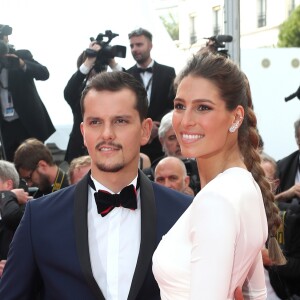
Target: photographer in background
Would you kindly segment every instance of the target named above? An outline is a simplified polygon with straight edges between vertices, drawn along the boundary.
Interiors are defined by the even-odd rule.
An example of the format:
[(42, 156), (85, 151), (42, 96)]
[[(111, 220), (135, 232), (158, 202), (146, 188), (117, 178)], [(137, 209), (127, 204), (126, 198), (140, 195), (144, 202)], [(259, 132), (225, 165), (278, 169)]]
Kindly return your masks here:
[(8, 44), (9, 40), (8, 37), (12, 32), (12, 28), (7, 25), (0, 25), (0, 101), (1, 109), (0, 116), (2, 156), (5, 160), (13, 161), (14, 152), (21, 143), (24, 140), (30, 137), (34, 137), (44, 142), (55, 132), (55, 130), (47, 111), (37, 91), (34, 81), (34, 79), (46, 81), (49, 77), (49, 73), (47, 68), (34, 60), (30, 50), (15, 50), (12, 46)]
[(18, 226), (23, 215), (27, 201), (32, 198), (28, 194), (24, 189), (20, 188), (20, 180), (19, 175), (13, 163), (4, 160), (0, 160), (0, 277), (1, 277), (3, 268), (5, 264), (10, 244), (12, 240), (14, 233)]
[(80, 129), (80, 123), (82, 122), (82, 118), (80, 104), (81, 93), (89, 80), (98, 73), (107, 71), (108, 65), (112, 71), (123, 71), (122, 67), (118, 64), (116, 62), (114, 58), (103, 59), (104, 54), (99, 51), (109, 48), (102, 44), (102, 47), (98, 38), (96, 40), (92, 40), (88, 48), (78, 57), (77, 64), (78, 69), (72, 76), (68, 82), (64, 90), (64, 98), (71, 108), (73, 116), (73, 124), (65, 156), (65, 160), (69, 163), (75, 158), (80, 156), (87, 155), (87, 151), (84, 145), (82, 135)]

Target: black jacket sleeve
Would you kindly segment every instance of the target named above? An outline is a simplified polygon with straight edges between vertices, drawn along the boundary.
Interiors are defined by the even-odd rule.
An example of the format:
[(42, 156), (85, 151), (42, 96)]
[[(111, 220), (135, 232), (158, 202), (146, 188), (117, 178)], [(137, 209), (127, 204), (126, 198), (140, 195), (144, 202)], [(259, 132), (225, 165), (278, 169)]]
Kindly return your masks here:
[(8, 228), (12, 230), (16, 230), (23, 216), (25, 208), (25, 205), (19, 205), (19, 204), (16, 197), (14, 193), (10, 191), (1, 191), (0, 194), (0, 211), (3, 224), (5, 224)]

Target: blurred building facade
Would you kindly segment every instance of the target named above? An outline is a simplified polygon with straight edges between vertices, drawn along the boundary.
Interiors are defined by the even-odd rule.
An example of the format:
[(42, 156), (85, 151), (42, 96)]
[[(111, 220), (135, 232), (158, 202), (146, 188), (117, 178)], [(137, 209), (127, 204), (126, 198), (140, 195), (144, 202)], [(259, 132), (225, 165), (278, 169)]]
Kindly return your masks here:
[[(179, 26), (179, 38), (176, 42), (179, 48), (185, 51), (196, 51), (205, 44), (206, 40), (202, 38), (214, 36), (220, 34), (227, 34), (232, 35), (232, 32), (226, 32), (226, 23), (233, 21), (231, 20), (226, 20), (226, 0), (209, 0), (205, 1), (193, 0), (155, 0), (155, 6), (159, 15), (168, 15), (170, 12), (176, 16)], [(240, 34), (240, 49), (267, 48), (273, 48), (277, 47), (279, 28), (282, 23), (286, 20), (294, 9), (300, 4), (300, 0), (257, 0), (253, 1), (245, 0), (232, 0), (227, 3), (237, 3), (239, 6), (240, 16), (239, 20)]]

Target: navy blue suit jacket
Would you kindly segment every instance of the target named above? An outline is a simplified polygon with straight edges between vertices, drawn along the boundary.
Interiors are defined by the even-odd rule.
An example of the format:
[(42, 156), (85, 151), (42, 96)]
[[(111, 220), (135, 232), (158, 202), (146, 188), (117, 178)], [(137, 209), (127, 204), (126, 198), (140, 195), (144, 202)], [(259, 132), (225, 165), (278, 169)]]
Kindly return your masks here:
[[(86, 176), (76, 185), (71, 186), (41, 198), (28, 202), (24, 216), (16, 232), (9, 252), (8, 259), (0, 284), (0, 299), (13, 300), (34, 299), (33, 295), (38, 285), (41, 291), (41, 299), (46, 300), (68, 299), (73, 300), (92, 300), (99, 299), (104, 300), (101, 290), (94, 278), (92, 272), (88, 244), (87, 215), (87, 205), (88, 185)], [(128, 299), (153, 300), (160, 299), (159, 290), (152, 273), (152, 255), (161, 238), (172, 226), (180, 216), (191, 203), (191, 197), (177, 192), (151, 182), (143, 173), (139, 172), (140, 179), (141, 211), (141, 242), (139, 255), (129, 294)]]

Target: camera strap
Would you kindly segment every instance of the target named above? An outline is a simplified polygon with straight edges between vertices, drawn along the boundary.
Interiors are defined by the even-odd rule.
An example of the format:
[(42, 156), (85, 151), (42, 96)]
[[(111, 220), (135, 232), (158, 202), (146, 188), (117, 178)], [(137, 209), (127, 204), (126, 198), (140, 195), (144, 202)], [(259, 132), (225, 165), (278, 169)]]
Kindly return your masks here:
[(153, 75), (152, 75), (147, 84), (145, 88), (148, 94), (148, 91), (152, 82), (153, 78)]
[(52, 192), (54, 192), (60, 190), (65, 176), (65, 174), (59, 167), (55, 181), (52, 188)]
[(146, 85), (146, 80), (145, 76), (143, 79), (142, 77), (143, 83), (143, 84), (147, 93), (148, 101), (148, 105), (150, 104), (151, 90), (150, 88), (152, 83), (153, 77), (153, 76), (152, 74), (148, 81)]

